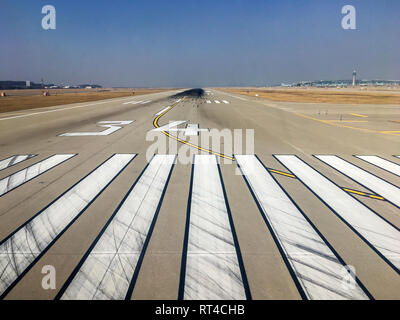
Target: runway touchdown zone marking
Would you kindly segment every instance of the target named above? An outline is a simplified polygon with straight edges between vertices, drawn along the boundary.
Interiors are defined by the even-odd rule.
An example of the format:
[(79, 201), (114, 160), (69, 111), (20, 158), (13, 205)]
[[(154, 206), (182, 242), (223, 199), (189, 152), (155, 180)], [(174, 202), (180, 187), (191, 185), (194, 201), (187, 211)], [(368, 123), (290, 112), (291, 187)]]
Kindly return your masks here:
[(4, 297), (12, 288), (29, 270), (40, 258), (57, 240), (65, 231), (85, 210), (95, 199), (135, 157), (135, 154), (115, 154), (34, 216), (3, 240), (0, 243), (0, 299)]
[(364, 292), (365, 288), (357, 281), (351, 289), (343, 286), (343, 279), (346, 274), (345, 264), (341, 258), (334, 252), (332, 248), (312, 224), (306, 216), (292, 200), (271, 174), (254, 155), (236, 155), (235, 158), (240, 169), (267, 225), (296, 284), (302, 297), (308, 299), (369, 299), (369, 294)]
[(152, 232), (170, 176), (176, 156), (172, 155), (155, 155), (142, 174), (129, 191), (125, 198), (114, 213), (59, 293), (57, 297), (64, 300), (81, 299), (89, 300), (118, 299), (130, 299), (146, 248)]
[(238, 244), (234, 231), (233, 222), (223, 187), (221, 176), (215, 155), (195, 155), (192, 173), (183, 253), (181, 271), (181, 280), (179, 294), (179, 299), (192, 300), (206, 300), (210, 299), (239, 300), (250, 298), (250, 294)]

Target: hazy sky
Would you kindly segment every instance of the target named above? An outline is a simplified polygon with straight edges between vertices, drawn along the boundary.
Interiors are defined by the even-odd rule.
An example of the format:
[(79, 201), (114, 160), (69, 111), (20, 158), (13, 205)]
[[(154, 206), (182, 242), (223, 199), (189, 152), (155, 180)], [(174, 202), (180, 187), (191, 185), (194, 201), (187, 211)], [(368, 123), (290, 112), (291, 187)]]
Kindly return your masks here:
[[(30, 80), (39, 82), (42, 76), (46, 83), (96, 83), (106, 86), (163, 86), (196, 87), (234, 85), (261, 85), (304, 80), (335, 79), (351, 79), (352, 69), (356, 69), (360, 78), (367, 79), (375, 78), (400, 79), (400, 0), (360, 0), (356, 1), (322, 0), (220, 0), (173, 0), (147, 1), (123, 0), (113, 1), (91, 0), (83, 1), (49, 0), (45, 1), (25, 0), (2, 0), (0, 11), (0, 80)], [(341, 26), (341, 8), (347, 4), (355, 5), (357, 15), (357, 30), (344, 30)], [(56, 30), (43, 30), (41, 26), (42, 15), (41, 10), (46, 3), (56, 7)]]

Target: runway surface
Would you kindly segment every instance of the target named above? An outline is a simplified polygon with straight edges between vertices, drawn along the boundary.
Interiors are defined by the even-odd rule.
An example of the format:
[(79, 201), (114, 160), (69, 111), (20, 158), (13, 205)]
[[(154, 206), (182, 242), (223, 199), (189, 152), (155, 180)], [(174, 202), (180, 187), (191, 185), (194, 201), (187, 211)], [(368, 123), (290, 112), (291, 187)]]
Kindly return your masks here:
[[(322, 299), (400, 299), (400, 125), (400, 107), (395, 105), (346, 105), (272, 102), (255, 97), (236, 95), (213, 89), (176, 91), (0, 114), (0, 297), (4, 299)], [(241, 137), (240, 149), (231, 149), (229, 140), (219, 139), (215, 145), (205, 145), (201, 137), (215, 129), (232, 133), (233, 144)], [(46, 289), (41, 286), (47, 265), (54, 266), (56, 273), (56, 289)], [(154, 143), (164, 141), (165, 150), (154, 150)], [(249, 149), (253, 140), (247, 129), (254, 129), (254, 150)]]

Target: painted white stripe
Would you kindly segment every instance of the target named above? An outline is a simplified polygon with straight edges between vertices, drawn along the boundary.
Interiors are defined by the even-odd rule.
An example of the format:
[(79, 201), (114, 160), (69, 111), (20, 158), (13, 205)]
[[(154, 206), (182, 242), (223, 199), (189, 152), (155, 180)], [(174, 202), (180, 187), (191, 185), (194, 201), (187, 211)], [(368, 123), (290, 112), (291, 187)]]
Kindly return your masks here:
[(336, 156), (332, 155), (316, 155), (317, 158), (334, 168), (338, 171), (347, 176), (358, 183), (380, 195), (393, 204), (400, 207), (400, 189), (394, 185), (389, 183), (366, 171)]
[(368, 299), (368, 297), (356, 282), (353, 288), (347, 288), (343, 286), (343, 278), (346, 274), (345, 267), (335, 255), (324, 240), (316, 231), (271, 175), (254, 155), (236, 155), (235, 158), (260, 206), (264, 217), (268, 222), (294, 273), (308, 299)]
[(141, 102), (141, 104), (145, 104), (151, 102), (153, 100), (149, 100)]
[(28, 181), (34, 178), (56, 166), (65, 161), (76, 155), (74, 154), (58, 154), (50, 157), (32, 165), (15, 173), (0, 180), (0, 197), (6, 193), (14, 189)]
[(177, 102), (177, 103), (181, 101), (181, 99), (179, 99), (175, 101)]
[(214, 101), (216, 104), (220, 104), (220, 101), (216, 100)]
[(400, 265), (400, 232), (394, 227), (339, 187), (294, 155), (276, 155), (275, 157), (324, 202), (339, 216), (373, 246), (378, 252), (395, 266), (399, 271)]
[(192, 191), (191, 197), (189, 230), (184, 291), (184, 299), (190, 300), (217, 299), (225, 299), (229, 300), (246, 299), (244, 287), (235, 246), (220, 178), (218, 170), (216, 157), (212, 155), (195, 155)]
[(10, 167), (18, 163), (22, 162), (35, 156), (37, 156), (34, 154), (29, 154), (25, 155), (18, 155), (12, 156), (6, 159), (0, 161), (0, 170)]
[(168, 106), (166, 107), (154, 115), (159, 116), (160, 115), (171, 108), (171, 106)]
[(60, 298), (65, 300), (72, 299), (125, 299), (133, 274), (137, 266), (139, 257), (142, 251), (165, 187), (175, 159), (175, 155), (155, 155), (142, 175), (119, 208), (97, 242), (92, 249)]
[(210, 100), (206, 100), (206, 102), (207, 104), (211, 104), (211, 101)]
[(400, 158), (400, 155), (395, 155), (395, 157)]
[(70, 223), (82, 213), (86, 208), (108, 185), (125, 167), (137, 155), (133, 154), (115, 154), (82, 180), (76, 184), (35, 216), (3, 241), (0, 243), (0, 297), (11, 286), (15, 284), (22, 273), (35, 263), (39, 256), (48, 249), (60, 234), (68, 227)]
[(134, 121), (132, 120), (128, 120), (130, 121), (101, 121), (96, 124), (101, 127), (108, 128), (108, 129), (98, 132), (76, 132), (60, 134), (59, 136), (66, 136), (70, 137), (83, 136), (106, 136), (111, 134), (123, 128), (115, 125), (125, 125), (130, 124)]
[(229, 102), (225, 100), (221, 100), (226, 104), (229, 104)]
[(239, 96), (234, 96), (236, 95), (229, 94), (225, 92), (219, 92), (221, 93), (229, 96), (235, 98), (245, 101), (246, 101), (248, 100)]
[(374, 165), (392, 173), (396, 175), (400, 176), (400, 165), (377, 156), (370, 156), (356, 155), (356, 157)]
[(143, 100), (138, 101), (132, 100), (134, 101), (130, 101), (123, 103), (124, 105), (129, 104), (137, 104), (143, 102)]

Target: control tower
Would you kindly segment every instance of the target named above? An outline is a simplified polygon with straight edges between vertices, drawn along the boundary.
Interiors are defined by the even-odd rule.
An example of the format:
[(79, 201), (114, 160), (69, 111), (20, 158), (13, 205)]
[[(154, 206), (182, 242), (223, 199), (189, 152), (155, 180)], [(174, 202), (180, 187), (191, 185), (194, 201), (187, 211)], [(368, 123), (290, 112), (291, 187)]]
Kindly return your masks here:
[(352, 86), (355, 86), (356, 78), (356, 72), (354, 69), (352, 76)]

